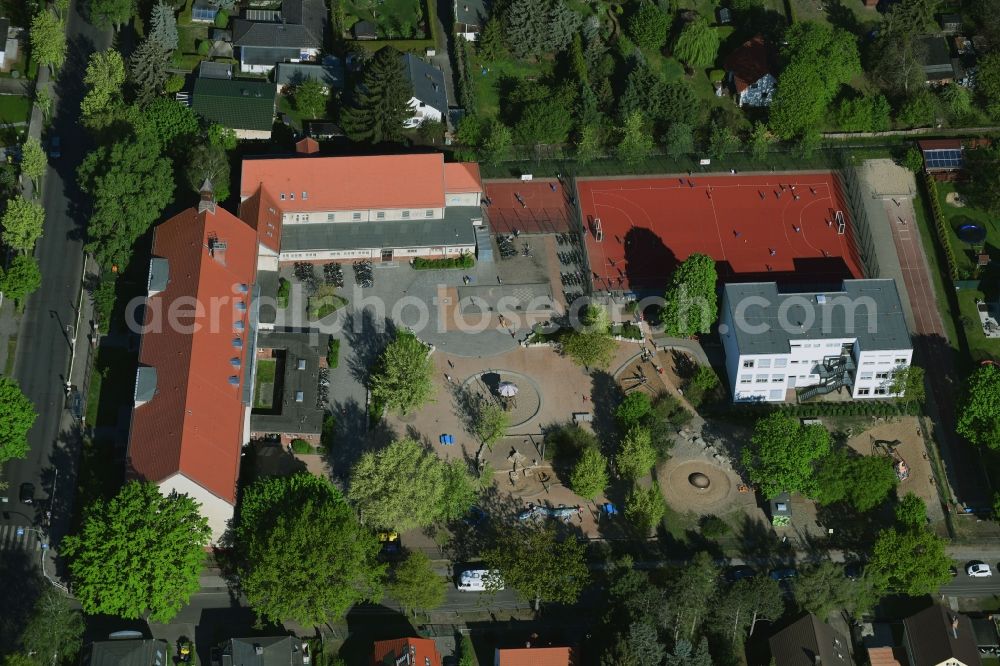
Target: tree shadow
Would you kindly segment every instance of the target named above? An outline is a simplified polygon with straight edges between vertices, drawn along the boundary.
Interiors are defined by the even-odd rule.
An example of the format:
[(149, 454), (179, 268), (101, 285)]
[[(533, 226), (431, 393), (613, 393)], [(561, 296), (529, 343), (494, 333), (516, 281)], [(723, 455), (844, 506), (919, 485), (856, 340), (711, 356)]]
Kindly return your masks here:
[(211, 651), (232, 638), (248, 638), (256, 636), (280, 636), (288, 633), (282, 626), (273, 624), (261, 623), (250, 608), (239, 604), (239, 600), (231, 600), (229, 607), (206, 608), (201, 611), (193, 638), (199, 662), (203, 664), (212, 664)]
[(596, 370), (591, 373), (590, 403), (592, 407), (592, 419), (591, 426), (600, 441), (607, 447), (609, 442), (614, 441), (619, 434), (615, 411), (624, 396), (617, 381), (609, 372), (602, 370)]
[[(624, 245), (625, 267), (616, 266), (618, 277), (628, 281), (633, 288), (640, 287), (661, 291), (666, 287), (674, 270), (679, 262), (676, 256), (653, 230), (643, 227), (631, 227), (621, 241)], [(612, 279), (612, 288), (616, 286)]]
[(398, 433), (381, 418), (372, 425), (365, 406), (351, 398), (347, 400), (331, 403), (335, 421), (332, 443), (323, 450), (323, 456), (333, 476), (346, 487), (352, 468), (366, 451), (381, 449), (397, 439)]
[(0, 606), (4, 610), (0, 615), (0, 654), (14, 654), (19, 646), (20, 638), (29, 620), (42, 589), (43, 582), (40, 576), (35, 563), (29, 556), (29, 552), (20, 548), (5, 550), (0, 562)]
[(816, 523), (822, 527), (833, 532), (824, 539), (826, 548), (838, 549), (857, 556), (864, 556), (870, 552), (879, 531), (892, 525), (893, 518), (889, 510), (860, 512), (847, 502), (838, 502), (825, 505), (817, 505)]
[(382, 604), (357, 604), (348, 612), (346, 619), (348, 634), (339, 651), (339, 656), (348, 664), (370, 664), (374, 641), (420, 636), (411, 618), (398, 610)]
[(739, 555), (744, 561), (757, 563), (767, 566), (774, 566), (786, 559), (793, 553), (793, 547), (788, 543), (783, 543), (774, 532), (770, 525), (759, 519), (748, 516), (744, 516), (736, 531)]
[(345, 315), (343, 330), (345, 339), (351, 350), (352, 354), (348, 361), (351, 374), (361, 385), (367, 385), (370, 378), (372, 369), (376, 366), (379, 357), (394, 336), (396, 328), (394, 322), (383, 314), (378, 316), (372, 308), (365, 308), (361, 310), (350, 310)]

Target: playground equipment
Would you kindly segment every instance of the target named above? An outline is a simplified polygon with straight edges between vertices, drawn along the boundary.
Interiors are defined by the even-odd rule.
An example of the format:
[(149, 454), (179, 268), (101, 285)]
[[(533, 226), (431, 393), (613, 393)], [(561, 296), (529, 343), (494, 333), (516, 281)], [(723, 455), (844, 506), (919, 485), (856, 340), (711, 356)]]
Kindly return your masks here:
[(908, 478), (909, 474), (909, 468), (906, 462), (898, 452), (897, 447), (901, 445), (901, 440), (872, 440), (872, 451), (873, 455), (881, 455), (891, 459), (898, 480), (902, 481)]
[(535, 521), (546, 518), (551, 518), (569, 522), (573, 516), (582, 514), (582, 507), (578, 506), (569, 507), (562, 505), (555, 507), (547, 507), (533, 504), (529, 504), (528, 508), (522, 511), (518, 515), (518, 520), (523, 521), (535, 520)]

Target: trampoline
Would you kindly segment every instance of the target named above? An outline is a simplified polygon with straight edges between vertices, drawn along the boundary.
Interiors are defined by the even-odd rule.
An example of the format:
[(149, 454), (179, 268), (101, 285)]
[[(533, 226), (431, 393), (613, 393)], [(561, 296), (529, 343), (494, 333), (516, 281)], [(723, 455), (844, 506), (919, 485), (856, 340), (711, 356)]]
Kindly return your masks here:
[(976, 224), (963, 224), (958, 228), (957, 233), (958, 237), (967, 244), (976, 245), (983, 243), (987, 236), (987, 230), (983, 226)]

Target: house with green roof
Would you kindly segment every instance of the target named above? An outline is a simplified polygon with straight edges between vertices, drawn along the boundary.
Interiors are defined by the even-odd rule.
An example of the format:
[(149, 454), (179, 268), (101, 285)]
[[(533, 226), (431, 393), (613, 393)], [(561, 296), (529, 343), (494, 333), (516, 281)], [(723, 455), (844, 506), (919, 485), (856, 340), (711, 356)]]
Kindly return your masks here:
[(274, 84), (261, 81), (232, 80), (197, 78), (192, 93), (192, 109), (208, 121), (233, 129), (237, 137), (243, 139), (270, 139), (275, 113), (276, 91)]

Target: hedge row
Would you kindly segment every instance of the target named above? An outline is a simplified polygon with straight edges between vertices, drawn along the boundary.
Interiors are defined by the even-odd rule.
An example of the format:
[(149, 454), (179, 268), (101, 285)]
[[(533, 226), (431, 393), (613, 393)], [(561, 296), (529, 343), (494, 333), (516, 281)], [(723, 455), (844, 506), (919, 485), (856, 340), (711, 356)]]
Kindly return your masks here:
[(959, 271), (954, 249), (951, 239), (951, 230), (941, 208), (935, 181), (931, 175), (925, 173), (925, 183), (927, 188), (933, 220), (933, 226), (946, 259), (948, 274), (953, 282), (959, 278)]
[(460, 268), (464, 269), (471, 268), (476, 264), (473, 255), (465, 253), (456, 258), (429, 259), (417, 258), (413, 260), (413, 268), (418, 270), (429, 269), (439, 269)]
[(847, 402), (822, 402), (799, 404), (770, 404), (766, 403), (744, 404), (731, 404), (712, 411), (725, 412), (736, 415), (761, 417), (776, 411), (799, 417), (844, 416), (894, 416), (909, 415), (913, 416), (921, 414), (921, 404), (913, 401), (907, 402), (860, 400)]

